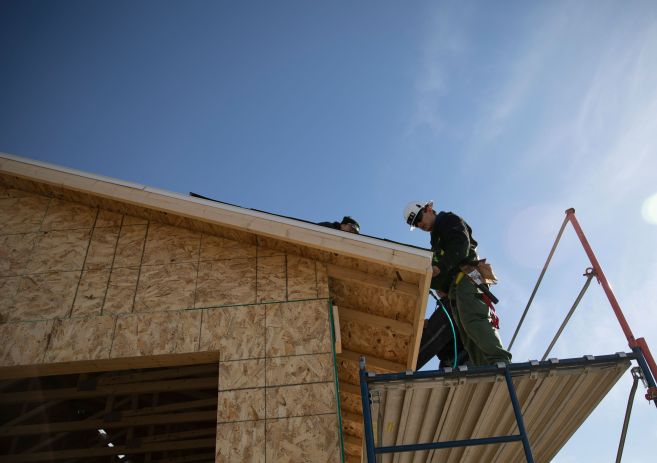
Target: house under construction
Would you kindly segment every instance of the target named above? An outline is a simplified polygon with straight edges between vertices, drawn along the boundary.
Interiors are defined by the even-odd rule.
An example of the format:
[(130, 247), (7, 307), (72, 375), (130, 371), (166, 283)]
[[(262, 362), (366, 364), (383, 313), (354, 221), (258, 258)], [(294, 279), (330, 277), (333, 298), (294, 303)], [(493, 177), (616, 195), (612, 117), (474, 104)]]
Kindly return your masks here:
[[(647, 372), (652, 358), (640, 351), (606, 357), (516, 364), (479, 369), (414, 373), (430, 282), (432, 253), (428, 250), (326, 228), (311, 223), (192, 196), (181, 195), (7, 155), (0, 155), (0, 462), (70, 461), (75, 462), (328, 462), (397, 461), (524, 461), (527, 442), (535, 451), (536, 461), (549, 461), (635, 359)], [(477, 442), (477, 447), (399, 447), (437, 442), (474, 440), (517, 433), (508, 440)]]

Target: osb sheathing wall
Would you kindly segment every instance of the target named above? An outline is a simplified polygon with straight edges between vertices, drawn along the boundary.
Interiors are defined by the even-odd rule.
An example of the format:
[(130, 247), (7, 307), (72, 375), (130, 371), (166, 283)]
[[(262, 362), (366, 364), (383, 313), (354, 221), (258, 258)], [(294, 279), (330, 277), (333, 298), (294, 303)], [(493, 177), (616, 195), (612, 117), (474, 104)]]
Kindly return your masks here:
[(0, 186), (0, 367), (11, 367), (215, 351), (220, 353), (217, 443), (217, 461), (340, 461), (340, 455), (328, 297), (328, 280), (324, 264), (282, 252), (18, 190)]

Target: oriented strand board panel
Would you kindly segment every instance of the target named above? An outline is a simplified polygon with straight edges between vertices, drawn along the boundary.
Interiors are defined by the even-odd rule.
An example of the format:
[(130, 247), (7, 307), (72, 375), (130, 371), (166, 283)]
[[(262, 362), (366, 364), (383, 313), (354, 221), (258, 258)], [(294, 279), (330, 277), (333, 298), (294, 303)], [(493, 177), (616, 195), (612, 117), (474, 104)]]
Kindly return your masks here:
[(403, 366), (406, 362), (406, 357), (409, 347), (410, 337), (401, 335), (395, 332), (385, 328), (373, 326), (367, 326), (366, 324), (345, 320), (341, 317), (340, 322), (341, 336), (343, 349), (351, 350), (357, 352), (371, 355), (380, 359), (396, 362)]
[(0, 236), (0, 277), (21, 275), (25, 273), (29, 259), (37, 241), (37, 239), (40, 235), (36, 233), (27, 233), (25, 234), (20, 234)]
[(191, 262), (198, 262), (201, 243), (201, 234), (197, 232), (158, 223), (154, 223), (149, 226), (145, 247), (143, 261), (143, 265), (158, 265)]
[(335, 303), (340, 307), (349, 307), (358, 309), (368, 313), (395, 320), (413, 323), (416, 312), (417, 299), (401, 292), (354, 283), (348, 283), (342, 280), (337, 280), (330, 277), (329, 282), (331, 295), (334, 299)]
[(112, 227), (95, 228), (92, 234), (91, 241), (88, 248), (85, 263), (85, 269), (100, 269), (111, 268), (113, 264), (120, 230), (120, 226), (110, 226)]
[(330, 352), (323, 354), (317, 354), (267, 358), (266, 361), (266, 382), (267, 386), (278, 386), (296, 384), (302, 384), (334, 381), (333, 364), (333, 356)]
[(327, 353), (332, 351), (332, 344), (329, 321), (329, 305), (327, 300), (310, 300), (266, 305), (266, 356), (271, 357), (310, 354)]
[(158, 312), (119, 316), (117, 320), (114, 338), (111, 351), (111, 358), (145, 356), (194, 352), (199, 351), (199, 342), (201, 323), (201, 310), (185, 310), (182, 311)]
[(44, 363), (68, 362), (72, 361), (105, 359), (109, 358), (116, 318), (109, 316), (55, 320), (51, 333), (49, 342), (45, 357)]
[[(382, 429), (374, 431), (374, 436), (381, 436), (377, 446), (383, 446), (447, 441), (517, 434), (517, 427), (502, 370), (482, 373), (473, 370), (469, 372), (440, 373), (432, 378), (401, 380), (370, 384), (370, 390), (379, 397), (372, 406), (374, 423), (381, 423)], [(535, 461), (549, 463), (631, 364), (623, 354), (597, 358), (568, 359), (557, 362), (541, 362), (537, 364), (512, 364), (510, 368)], [(382, 462), (524, 462), (525, 458), (522, 445), (510, 444), (478, 446), (383, 455)]]
[(294, 255), (287, 255), (287, 276), (288, 300), (316, 299), (318, 297), (317, 286), (317, 279), (315, 266), (315, 262), (309, 259), (298, 257)]
[(257, 260), (257, 302), (260, 303), (285, 301), (287, 298), (287, 280), (286, 255), (278, 255), (276, 256), (259, 256)]
[(256, 259), (232, 259), (199, 263), (198, 278), (196, 288), (195, 308), (202, 308), (229, 305), (255, 304), (256, 300)]
[(337, 414), (308, 416), (268, 420), (266, 424), (266, 460), (270, 461), (338, 463), (341, 459), (338, 434), (337, 430)]
[(263, 358), (265, 354), (265, 305), (248, 305), (232, 307), (208, 309), (203, 311), (200, 346), (200, 351), (210, 351), (217, 350), (221, 352), (221, 361), (255, 358)]
[(59, 272), (28, 275), (20, 277), (18, 290), (13, 300), (13, 306), (9, 312), (1, 314), (3, 320), (32, 320), (68, 317), (72, 308), (81, 272), (76, 271), (72, 272)]
[(142, 265), (135, 297), (134, 312), (190, 309), (194, 307), (194, 301), (197, 282), (197, 264), (191, 263), (182, 263), (166, 265)]
[(265, 463), (265, 421), (244, 421), (240, 422), (218, 423), (217, 428), (216, 463), (248, 462), (253, 463)]
[(5, 366), (40, 364), (44, 357), (49, 337), (52, 330), (53, 324), (52, 320), (44, 321), (21, 323), (0, 323), (0, 338), (2, 341), (0, 344), (0, 365)]
[(72, 202), (57, 199), (53, 199), (49, 205), (41, 227), (43, 231), (59, 230), (88, 229), (93, 227), (97, 216), (97, 209), (95, 208)]
[(45, 216), (50, 199), (45, 197), (35, 196), (27, 196), (29, 197), (11, 198), (4, 198), (0, 199), (0, 235), (36, 232), (40, 231), (44, 216)]

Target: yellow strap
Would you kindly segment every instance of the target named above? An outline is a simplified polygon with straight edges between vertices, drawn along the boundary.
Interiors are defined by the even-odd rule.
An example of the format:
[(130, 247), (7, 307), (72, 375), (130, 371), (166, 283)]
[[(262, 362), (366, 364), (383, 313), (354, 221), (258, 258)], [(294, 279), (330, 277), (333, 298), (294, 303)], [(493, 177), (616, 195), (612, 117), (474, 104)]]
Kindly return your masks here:
[(455, 281), (455, 285), (458, 285), (461, 281), (465, 275), (463, 272), (459, 272), (456, 277)]

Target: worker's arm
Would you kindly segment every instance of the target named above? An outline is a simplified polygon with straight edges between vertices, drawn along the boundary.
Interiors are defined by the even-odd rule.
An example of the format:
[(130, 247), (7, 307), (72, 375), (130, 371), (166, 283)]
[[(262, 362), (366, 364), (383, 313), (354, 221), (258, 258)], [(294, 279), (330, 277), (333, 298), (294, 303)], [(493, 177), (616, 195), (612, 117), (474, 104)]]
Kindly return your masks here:
[(443, 219), (440, 225), (441, 242), (444, 253), (438, 261), (437, 265), (441, 274), (446, 274), (456, 267), (468, 256), (470, 245), (469, 235), (465, 224), (461, 218), (453, 214), (450, 214)]

